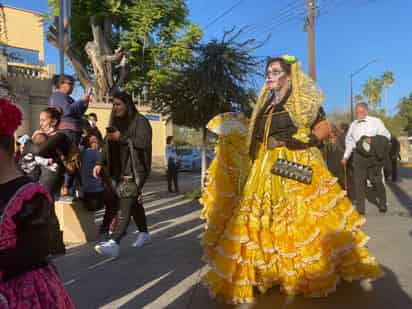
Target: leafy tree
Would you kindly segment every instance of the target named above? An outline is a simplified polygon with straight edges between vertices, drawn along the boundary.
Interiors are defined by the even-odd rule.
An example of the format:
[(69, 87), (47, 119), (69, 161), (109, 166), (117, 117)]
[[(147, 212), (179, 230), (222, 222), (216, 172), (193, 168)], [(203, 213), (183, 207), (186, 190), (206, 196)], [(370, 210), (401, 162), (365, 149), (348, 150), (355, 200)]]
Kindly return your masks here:
[(398, 114), (401, 120), (403, 125), (403, 129), (407, 132), (408, 136), (412, 136), (412, 93), (408, 96), (401, 99), (398, 106), (399, 110)]
[(189, 146), (200, 147), (201, 145), (202, 137), (201, 139), (201, 134), (198, 130), (191, 128), (186, 127), (178, 126), (175, 125), (173, 129), (173, 139), (175, 144), (179, 146)]
[[(188, 10), (184, 0), (72, 0), (72, 41), (66, 46), (65, 55), (72, 65), (83, 87), (95, 87), (99, 99), (109, 96), (120, 87), (124, 88), (139, 96), (145, 91), (161, 88), (158, 84), (164, 82), (170, 73), (171, 68), (181, 66), (192, 58), (192, 45), (199, 41), (202, 34), (200, 28), (188, 21)], [(52, 44), (58, 47), (56, 22), (49, 27), (48, 40)], [(58, 0), (49, 0), (49, 7), (54, 14), (58, 13)]]
[(363, 96), (359, 94), (357, 95), (355, 95), (354, 100), (355, 100), (355, 104), (359, 103), (363, 101)]
[(242, 30), (237, 31), (233, 29), (225, 32), (221, 40), (214, 39), (204, 44), (199, 45), (195, 53), (195, 59), (186, 66), (176, 70), (174, 78), (169, 81), (160, 89), (155, 92), (161, 94), (154, 101), (152, 105), (154, 109), (170, 116), (175, 124), (190, 127), (200, 130), (202, 134), (202, 184), (203, 186), (206, 167), (207, 132), (206, 125), (211, 118), (220, 113), (234, 111), (251, 111), (251, 103), (255, 98), (255, 92), (247, 88), (252, 82), (251, 75), (258, 74), (260, 62), (250, 53), (259, 46), (253, 39), (238, 41), (239, 36), (243, 33)]
[(376, 110), (378, 104), (381, 100), (381, 96), (383, 84), (382, 80), (374, 77), (372, 77), (364, 84), (363, 89), (363, 93), (364, 97), (366, 97), (370, 106), (372, 110)]
[(388, 108), (388, 96), (389, 88), (393, 85), (394, 81), (394, 77), (392, 72), (390, 71), (385, 71), (383, 74), (381, 79), (383, 83), (383, 85), (385, 89), (385, 108)]

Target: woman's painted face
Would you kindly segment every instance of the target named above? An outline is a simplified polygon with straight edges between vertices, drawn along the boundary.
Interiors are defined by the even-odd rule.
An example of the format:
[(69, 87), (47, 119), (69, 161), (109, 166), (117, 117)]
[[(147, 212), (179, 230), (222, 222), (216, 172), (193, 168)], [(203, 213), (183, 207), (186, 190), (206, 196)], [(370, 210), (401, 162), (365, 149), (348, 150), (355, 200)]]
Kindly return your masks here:
[(272, 62), (267, 69), (266, 74), (266, 82), (269, 88), (274, 91), (279, 91), (284, 88), (288, 86), (289, 77), (285, 71), (282, 68), (279, 62)]

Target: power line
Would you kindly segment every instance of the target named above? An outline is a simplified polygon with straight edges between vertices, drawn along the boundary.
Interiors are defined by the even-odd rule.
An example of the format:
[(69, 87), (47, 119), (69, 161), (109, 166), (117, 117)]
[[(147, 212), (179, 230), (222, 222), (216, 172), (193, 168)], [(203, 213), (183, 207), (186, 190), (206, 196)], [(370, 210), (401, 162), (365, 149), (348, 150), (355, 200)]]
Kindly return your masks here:
[(237, 7), (245, 1), (243, 0), (239, 0), (239, 1), (235, 3), (235, 4), (218, 16), (209, 23), (202, 29), (205, 30), (215, 23), (220, 19), (222, 18), (228, 14)]
[(367, 5), (377, 1), (378, 0), (367, 0), (361, 3), (358, 3), (347, 6), (344, 6), (348, 3), (347, 2), (341, 3), (336, 4), (335, 6), (328, 10), (326, 9), (325, 8), (322, 12), (322, 7), (319, 11), (319, 15), (321, 16), (325, 16), (335, 12), (338, 10), (348, 9), (359, 8)]
[[(298, 0), (290, 3), (281, 9), (280, 10), (280, 14), (274, 18), (270, 25), (266, 26), (262, 31), (266, 36), (270, 34), (270, 32), (281, 25), (288, 23), (294, 20), (300, 19), (306, 16), (306, 8), (302, 0)], [(255, 34), (259, 30), (258, 26), (254, 28), (251, 34)]]
[[(270, 23), (269, 27), (279, 22), (279, 21), (289, 17), (295, 13), (297, 9), (301, 8), (303, 3), (303, 0), (295, 0), (286, 5), (279, 10), (278, 14), (273, 17), (269, 22)], [(253, 34), (257, 32), (260, 28), (267, 28), (268, 24), (260, 24), (252, 26), (251, 30), (251, 34)]]

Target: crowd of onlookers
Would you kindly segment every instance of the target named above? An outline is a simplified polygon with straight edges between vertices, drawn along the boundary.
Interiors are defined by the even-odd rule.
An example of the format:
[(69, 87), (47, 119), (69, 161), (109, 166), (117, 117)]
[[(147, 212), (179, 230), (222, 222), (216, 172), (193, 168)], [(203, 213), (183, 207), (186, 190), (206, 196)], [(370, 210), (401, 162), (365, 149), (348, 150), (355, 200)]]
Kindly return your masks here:
[[(132, 216), (140, 232), (135, 244), (139, 247), (150, 241), (141, 196), (141, 191), (151, 170), (151, 151), (152, 133), (149, 121), (138, 112), (131, 98), (127, 93), (121, 92), (114, 95), (109, 126), (106, 130), (104, 139), (97, 126), (98, 119), (95, 113), (86, 113), (92, 97), (87, 93), (78, 101), (73, 100), (71, 96), (74, 80), (71, 76), (65, 75), (56, 81), (55, 90), (50, 97), (49, 106), (39, 114), (39, 128), (31, 135), (18, 136), (17, 142), (16, 163), (21, 171), (46, 187), (54, 199), (82, 199), (85, 210), (94, 211), (105, 209), (103, 222), (99, 229), (100, 237), (109, 241), (95, 247), (99, 253), (115, 256), (119, 254), (119, 241), (124, 236)], [(345, 189), (360, 213), (365, 213), (365, 197), (369, 197), (368, 191), (373, 191), (375, 201), (381, 212), (386, 212), (387, 208), (385, 189), (385, 179), (397, 180), (397, 163), (399, 159), (399, 143), (396, 138), (390, 134), (380, 119), (368, 115), (367, 104), (361, 103), (356, 106), (357, 119), (350, 124), (332, 125), (329, 138), (320, 146), (327, 165), (332, 174), (336, 176), (341, 186)], [(167, 139), (166, 158), (169, 192), (179, 192), (178, 175), (180, 161), (172, 137)], [(110, 230), (114, 236), (109, 237)]]
[(17, 140), (17, 150), (15, 160), (20, 171), (46, 187), (54, 200), (72, 201), (79, 198), (84, 208), (92, 212), (105, 209), (102, 223), (99, 229), (99, 239), (104, 240), (95, 247), (99, 253), (115, 256), (119, 255), (119, 243), (125, 234), (131, 218), (135, 221), (138, 229), (137, 238), (133, 245), (138, 248), (150, 241), (142, 199), (142, 189), (151, 171), (152, 131), (149, 121), (138, 112), (130, 95), (124, 92), (117, 92), (113, 97), (113, 104), (109, 126), (106, 130), (104, 139), (97, 126), (98, 119), (95, 113), (86, 113), (90, 102), (93, 98), (89, 91), (77, 102), (71, 97), (74, 81), (72, 76), (64, 75), (55, 80), (55, 88), (49, 100), (49, 106), (39, 113), (39, 128), (31, 136), (27, 135), (19, 136)]
[[(102, 177), (93, 177), (93, 170), (98, 161), (101, 160), (101, 153), (103, 142), (103, 137), (97, 126), (98, 117), (95, 113), (86, 114), (89, 100), (89, 96), (85, 95), (82, 99), (76, 102), (70, 98), (74, 81), (71, 76), (65, 76), (62, 80), (58, 81), (55, 90), (50, 98), (49, 106), (39, 113), (39, 128), (31, 136), (25, 135), (17, 137), (17, 151), (15, 157), (15, 161), (22, 172), (45, 186), (51, 194), (54, 199), (70, 200), (82, 198), (84, 207), (90, 211), (102, 210), (105, 206), (112, 206), (116, 204), (116, 195), (109, 179)], [(114, 221), (115, 209), (108, 207), (105, 213), (103, 224), (98, 231), (103, 234), (108, 232), (110, 224)]]

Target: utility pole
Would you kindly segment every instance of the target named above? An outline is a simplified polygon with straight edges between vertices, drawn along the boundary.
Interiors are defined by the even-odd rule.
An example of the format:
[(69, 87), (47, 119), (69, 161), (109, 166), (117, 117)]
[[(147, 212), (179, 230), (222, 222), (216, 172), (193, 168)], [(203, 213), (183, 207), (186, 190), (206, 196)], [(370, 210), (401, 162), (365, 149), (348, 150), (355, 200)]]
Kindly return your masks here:
[(316, 80), (316, 75), (315, 54), (315, 0), (307, 0), (308, 6), (307, 30), (308, 32), (308, 40), (309, 62), (309, 75), (315, 82)]
[(63, 76), (64, 72), (64, 53), (65, 47), (64, 36), (65, 38), (64, 32), (65, 12), (65, 1), (63, 0), (59, 0), (59, 11), (58, 26), (58, 30), (59, 50), (59, 58), (60, 70), (59, 69), (60, 76), (60, 80)]

